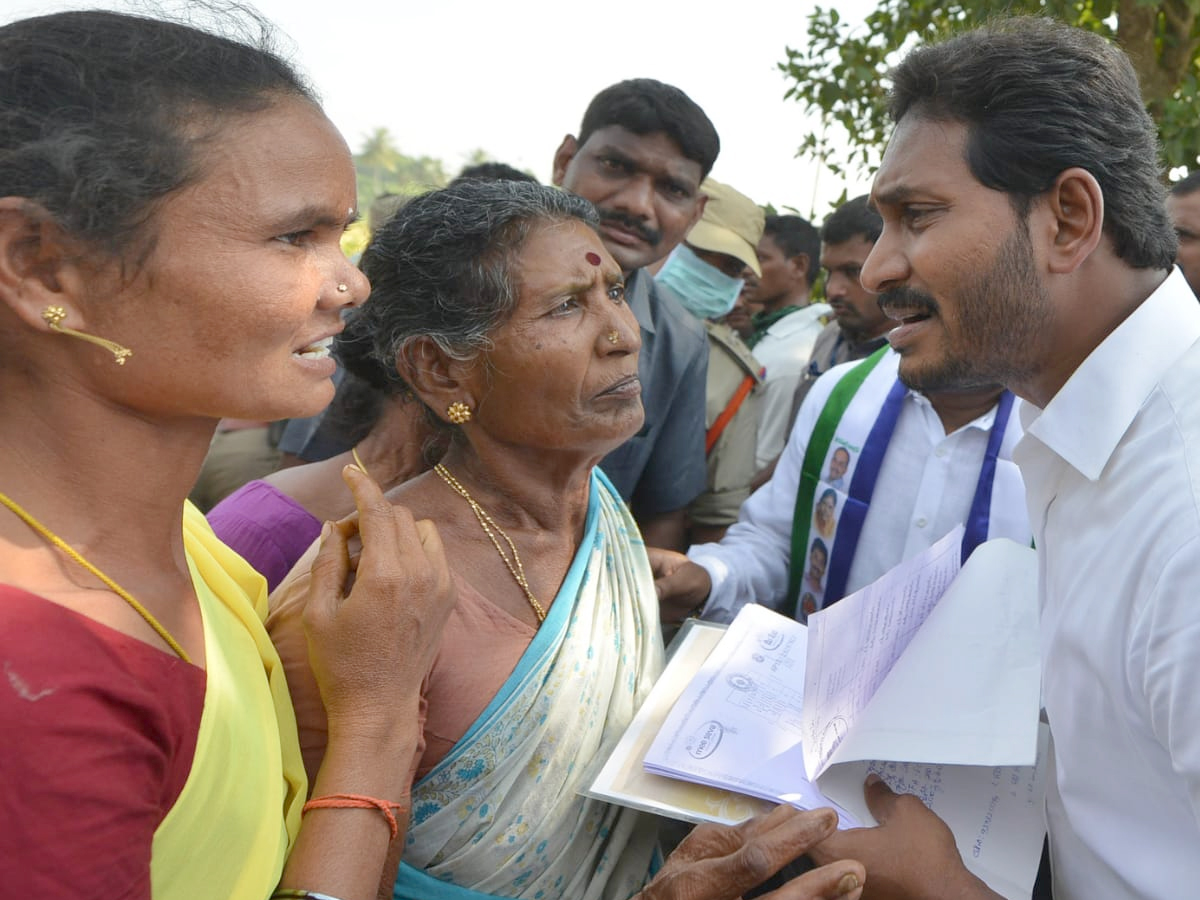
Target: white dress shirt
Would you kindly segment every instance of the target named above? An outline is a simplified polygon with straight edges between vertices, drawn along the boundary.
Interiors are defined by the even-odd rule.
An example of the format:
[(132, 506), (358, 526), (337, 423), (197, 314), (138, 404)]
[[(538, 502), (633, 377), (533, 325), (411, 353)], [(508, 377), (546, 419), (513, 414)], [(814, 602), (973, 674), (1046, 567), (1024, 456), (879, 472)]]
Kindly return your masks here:
[(831, 307), (822, 303), (814, 303), (787, 315), (773, 324), (753, 347), (753, 354), (766, 370), (756, 450), (756, 471), (764, 468), (781, 453), (786, 439), (796, 390), (808, 365), (816, 339), (825, 326), (822, 318), (831, 313)]
[[(949, 435), (926, 397), (908, 390), (883, 462), (845, 585), (848, 593), (867, 585), (904, 560), (916, 555), (967, 520), (995, 415), (996, 407)], [(755, 602), (776, 609), (786, 600), (793, 517), (802, 464), (812, 430), (835, 384), (861, 361), (853, 361), (833, 368), (817, 380), (801, 406), (796, 423), (771, 480), (751, 496), (742, 507), (739, 518), (720, 543), (695, 545), (687, 555), (708, 571), (713, 586), (702, 617), (727, 623), (745, 603)], [(1015, 401), (999, 454), (993, 488), (989, 537), (1008, 537), (1028, 545), (1031, 534), (1025, 510), (1024, 489), (1010, 454), (1020, 437), (1019, 401)], [(882, 407), (893, 380), (885, 378), (882, 391), (870, 392), (866, 382), (851, 401)], [(889, 351), (878, 365), (895, 373), (899, 356)]]
[(1024, 407), (1026, 435), (1014, 453), (1025, 477), (1039, 552), (1044, 702), (1054, 744), (1054, 765), (1046, 801), (1056, 900), (1184, 897), (1200, 890), (1200, 379), (1200, 305), (1177, 270), (1087, 358), (1045, 408)]

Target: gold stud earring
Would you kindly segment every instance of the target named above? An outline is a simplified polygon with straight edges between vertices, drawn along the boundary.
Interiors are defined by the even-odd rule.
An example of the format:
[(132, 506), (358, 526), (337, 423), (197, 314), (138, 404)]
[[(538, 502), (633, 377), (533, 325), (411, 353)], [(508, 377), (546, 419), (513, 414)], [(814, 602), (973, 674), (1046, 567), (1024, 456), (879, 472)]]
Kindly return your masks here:
[(619, 340), (619, 332), (616, 330), (610, 332), (607, 336), (608, 341), (613, 344), (617, 344)]
[(463, 424), (471, 420), (472, 414), (471, 408), (461, 401), (455, 401), (448, 406), (446, 413), (449, 420), (455, 424)]
[(133, 351), (112, 341), (67, 327), (61, 324), (66, 317), (66, 310), (60, 306), (48, 306), (42, 312), (42, 317), (50, 329), (58, 333), (73, 337), (104, 348), (111, 352), (117, 365), (124, 366), (127, 359), (133, 355)]

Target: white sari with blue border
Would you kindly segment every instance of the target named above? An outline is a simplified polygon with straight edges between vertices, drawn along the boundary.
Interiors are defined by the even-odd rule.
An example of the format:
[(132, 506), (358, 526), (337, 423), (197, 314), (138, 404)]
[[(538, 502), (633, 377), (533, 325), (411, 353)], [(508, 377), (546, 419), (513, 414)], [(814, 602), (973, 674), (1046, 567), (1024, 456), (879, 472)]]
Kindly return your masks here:
[(608, 479), (594, 468), (583, 540), (547, 617), (505, 684), (447, 756), (412, 788), (412, 820), (393, 896), (399, 900), (466, 900), (489, 897), (529, 898), (533, 900), (624, 900), (644, 886), (657, 850), (653, 819), (581, 795), (594, 758), (607, 753), (625, 729), (661, 671), (663, 654), (653, 578), (636, 523)]

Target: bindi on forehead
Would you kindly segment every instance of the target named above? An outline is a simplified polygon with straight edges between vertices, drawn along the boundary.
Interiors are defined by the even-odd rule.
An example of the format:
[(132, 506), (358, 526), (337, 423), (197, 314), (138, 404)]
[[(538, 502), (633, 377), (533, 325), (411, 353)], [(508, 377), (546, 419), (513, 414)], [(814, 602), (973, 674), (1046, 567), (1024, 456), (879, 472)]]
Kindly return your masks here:
[(599, 266), (602, 261), (600, 255), (592, 251), (585, 252), (585, 258), (587, 262), (594, 266)]

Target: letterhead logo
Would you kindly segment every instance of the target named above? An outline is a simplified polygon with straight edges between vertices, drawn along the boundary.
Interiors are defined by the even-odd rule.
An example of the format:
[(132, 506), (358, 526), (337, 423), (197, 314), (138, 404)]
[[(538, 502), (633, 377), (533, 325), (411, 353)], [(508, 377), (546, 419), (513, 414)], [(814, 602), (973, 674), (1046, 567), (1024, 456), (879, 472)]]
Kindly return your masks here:
[(704, 759), (712, 755), (719, 745), (724, 734), (724, 728), (718, 721), (710, 720), (701, 725), (689, 738), (686, 745), (687, 752), (695, 759)]

